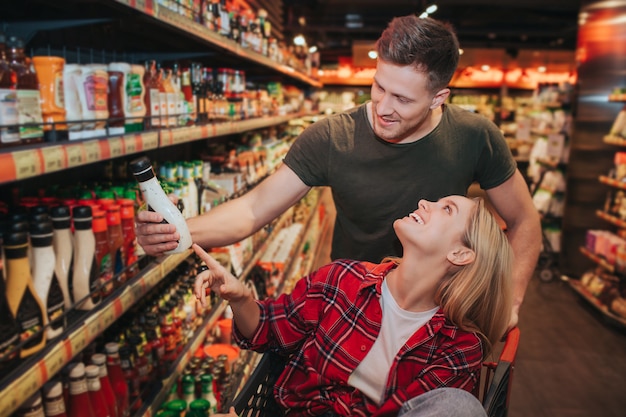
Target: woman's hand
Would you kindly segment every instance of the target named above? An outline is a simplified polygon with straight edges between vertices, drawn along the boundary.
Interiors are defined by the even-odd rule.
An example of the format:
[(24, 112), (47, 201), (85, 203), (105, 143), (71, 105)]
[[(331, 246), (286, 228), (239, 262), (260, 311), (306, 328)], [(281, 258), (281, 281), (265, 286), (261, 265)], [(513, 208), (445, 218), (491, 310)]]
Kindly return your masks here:
[(209, 270), (201, 272), (197, 277), (195, 283), (195, 295), (201, 302), (204, 307), (206, 304), (206, 296), (205, 289), (208, 288), (217, 293), (220, 297), (233, 303), (251, 297), (251, 292), (243, 284), (197, 244), (193, 244), (192, 247), (195, 252), (205, 263)]

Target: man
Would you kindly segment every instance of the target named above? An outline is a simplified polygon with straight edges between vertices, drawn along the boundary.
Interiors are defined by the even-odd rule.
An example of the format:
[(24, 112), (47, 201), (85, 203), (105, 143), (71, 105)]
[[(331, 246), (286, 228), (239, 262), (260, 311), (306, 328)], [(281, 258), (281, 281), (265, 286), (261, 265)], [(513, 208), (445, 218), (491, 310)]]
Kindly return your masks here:
[[(515, 254), (514, 279), (514, 305), (509, 326), (516, 325), (527, 284), (533, 273), (541, 245), (540, 220), (525, 182), (500, 131), (491, 121), (451, 105), (444, 104), (450, 93), (447, 87), (458, 65), (459, 45), (455, 33), (446, 25), (431, 18), (423, 19), (411, 15), (394, 19), (377, 42), (378, 61), (371, 92), (371, 101), (347, 112), (329, 117), (309, 126), (294, 143), (279, 169), (247, 194), (188, 221), (193, 241), (206, 248), (227, 245), (251, 235), (298, 201), (314, 186), (327, 186), (331, 188), (337, 214), (333, 235), (332, 259), (346, 258), (380, 262), (384, 256), (400, 256), (401, 249), (389, 222), (411, 211), (421, 199), (436, 200), (446, 195), (465, 194), (472, 182), (478, 182), (495, 209), (506, 224), (507, 232)], [(141, 212), (138, 216), (137, 240), (148, 254), (158, 255), (177, 246), (174, 226), (155, 224), (162, 219), (157, 213)]]

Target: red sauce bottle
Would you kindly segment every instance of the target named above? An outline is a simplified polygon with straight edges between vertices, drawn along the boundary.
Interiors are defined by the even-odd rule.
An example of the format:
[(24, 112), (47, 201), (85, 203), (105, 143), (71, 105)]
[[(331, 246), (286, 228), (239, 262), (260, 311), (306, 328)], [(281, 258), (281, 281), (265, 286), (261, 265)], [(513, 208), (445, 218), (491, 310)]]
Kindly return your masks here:
[(107, 401), (102, 390), (100, 380), (100, 371), (98, 366), (93, 364), (85, 366), (85, 371), (89, 395), (94, 413), (96, 417), (111, 417)]
[(96, 353), (91, 356), (91, 362), (99, 368), (99, 375), (101, 387), (103, 393), (109, 410), (109, 415), (112, 417), (119, 417), (119, 413), (118, 413), (116, 396), (113, 390), (108, 374), (106, 363), (106, 355), (101, 353)]
[(119, 353), (119, 345), (115, 342), (110, 342), (105, 345), (105, 348), (107, 356), (107, 367), (112, 387), (116, 397), (117, 401), (118, 417), (124, 417), (130, 415), (129, 404), (129, 388), (122, 369)]
[(78, 362), (73, 364), (69, 374), (70, 386), (70, 393), (68, 409), (69, 413), (68, 414), (69, 417), (97, 417), (93, 409), (88, 390), (87, 382), (85, 374), (85, 367), (83, 363)]

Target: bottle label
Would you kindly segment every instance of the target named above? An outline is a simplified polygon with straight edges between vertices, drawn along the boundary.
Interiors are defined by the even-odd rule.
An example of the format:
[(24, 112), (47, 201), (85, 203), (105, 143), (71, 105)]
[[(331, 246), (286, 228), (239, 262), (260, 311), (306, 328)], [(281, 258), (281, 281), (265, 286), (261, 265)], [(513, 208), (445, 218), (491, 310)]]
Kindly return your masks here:
[(125, 88), (127, 97), (127, 108), (125, 112), (127, 114), (133, 114), (144, 111), (144, 104), (142, 98), (143, 89), (140, 75), (135, 73), (130, 73), (127, 75)]
[(88, 387), (87, 382), (85, 378), (79, 378), (81, 379), (74, 380), (70, 380), (69, 391), (71, 396), (72, 395), (78, 395), (84, 393), (88, 391)]
[(66, 412), (63, 395), (58, 397), (46, 399), (44, 403), (44, 409), (46, 417), (50, 417), (58, 415), (64, 415)]
[(51, 328), (55, 330), (63, 328), (63, 320), (62, 320), (65, 309), (65, 302), (63, 293), (55, 272), (50, 283), (50, 288), (48, 292), (47, 305), (47, 312)]
[(90, 295), (91, 299), (94, 304), (99, 303), (101, 299), (101, 294), (99, 290), (100, 284), (100, 272), (94, 255), (91, 266), (90, 273), (89, 281)]
[(17, 125), (19, 123), (18, 116), (16, 91), (9, 89), (0, 89), (0, 125), (15, 125), (11, 127), (4, 127), (0, 129), (0, 143), (5, 144), (9, 144), (19, 142), (19, 131)]
[(108, 83), (105, 77), (92, 74), (94, 75), (88, 75), (83, 83), (83, 87), (85, 92), (87, 107), (90, 111), (108, 111), (107, 93), (108, 91)]
[(56, 107), (61, 109), (65, 109), (64, 89), (63, 78), (63, 73), (58, 71), (55, 75), (54, 82), (55, 86), (54, 91), (54, 102)]
[(20, 138), (25, 139), (43, 137), (43, 130), (42, 126), (43, 120), (40, 103), (40, 94), (38, 90), (17, 90), (17, 104)]
[[(8, 326), (0, 325), (0, 334), (3, 338), (8, 336), (7, 339), (0, 342), (0, 364), (9, 362), (17, 358), (19, 352), (17, 348), (19, 341), (19, 329), (4, 329)], [(12, 330), (17, 332), (11, 334), (7, 332), (13, 331)]]
[(152, 116), (151, 121), (152, 126), (160, 126), (160, 111), (161, 107), (160, 102), (160, 94), (158, 89), (149, 89), (150, 104), (151, 108), (150, 109), (150, 115)]
[(36, 346), (41, 343), (44, 336), (42, 331), (43, 327), (43, 313), (38, 302), (30, 291), (26, 291), (24, 294), (17, 313), (16, 316), (17, 320), (20, 324), (22, 332), (20, 337), (22, 342), (27, 341), (24, 345), (24, 348), (31, 348)]

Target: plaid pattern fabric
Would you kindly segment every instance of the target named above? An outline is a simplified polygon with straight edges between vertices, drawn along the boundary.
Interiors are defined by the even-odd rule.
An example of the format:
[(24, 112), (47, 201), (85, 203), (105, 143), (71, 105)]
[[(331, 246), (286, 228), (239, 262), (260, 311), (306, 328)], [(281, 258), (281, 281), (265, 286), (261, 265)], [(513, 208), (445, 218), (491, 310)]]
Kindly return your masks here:
[(277, 299), (257, 302), (261, 311), (261, 323), (251, 339), (246, 339), (234, 328), (235, 339), (242, 348), (255, 350), (284, 352), (292, 356), (275, 387), (275, 395), (279, 404), (286, 408), (288, 415), (319, 415), (327, 411), (346, 416), (384, 415), (395, 416), (404, 402), (426, 391), (441, 387), (454, 387), (472, 391), (479, 378), (482, 360), (482, 342), (476, 334), (462, 331), (447, 320), (441, 310), (411, 337), (398, 353), (387, 376), (386, 393), (382, 404), (376, 404), (347, 383), (350, 374), (365, 357), (379, 334), (382, 317), (380, 298), (382, 280), (393, 267), (392, 263), (377, 264), (345, 260), (338, 260), (299, 280), (291, 294), (283, 294)]

